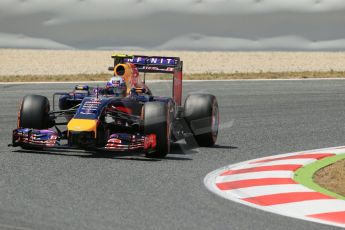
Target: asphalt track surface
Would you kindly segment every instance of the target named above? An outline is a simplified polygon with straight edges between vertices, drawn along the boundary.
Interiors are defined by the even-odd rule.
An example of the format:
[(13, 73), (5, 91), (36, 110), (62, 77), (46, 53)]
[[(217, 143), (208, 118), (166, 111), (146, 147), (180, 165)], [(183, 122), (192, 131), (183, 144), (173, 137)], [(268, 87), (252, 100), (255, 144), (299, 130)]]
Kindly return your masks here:
[[(332, 227), (276, 215), (251, 208), (224, 199), (213, 194), (205, 188), (203, 181), (206, 174), (223, 166), (251, 159), (272, 155), (305, 150), (344, 145), (345, 121), (345, 80), (298, 80), (296, 81), (241, 81), (219, 82), (185, 82), (184, 92), (196, 90), (205, 90), (216, 95), (220, 106), (221, 127), (217, 147), (188, 149), (185, 144), (175, 145), (173, 153), (163, 160), (154, 160), (139, 156), (94, 155), (80, 151), (64, 151), (32, 152), (6, 147), (11, 140), (11, 131), (16, 125), (16, 116), (20, 99), (25, 94), (42, 94), (50, 97), (54, 91), (65, 91), (72, 88), (72, 84), (0, 85), (0, 134), (0, 229), (191, 229), (263, 229), (268, 230), (287, 229), (337, 229)], [(171, 92), (166, 83), (151, 83), (151, 87), (156, 94)]]

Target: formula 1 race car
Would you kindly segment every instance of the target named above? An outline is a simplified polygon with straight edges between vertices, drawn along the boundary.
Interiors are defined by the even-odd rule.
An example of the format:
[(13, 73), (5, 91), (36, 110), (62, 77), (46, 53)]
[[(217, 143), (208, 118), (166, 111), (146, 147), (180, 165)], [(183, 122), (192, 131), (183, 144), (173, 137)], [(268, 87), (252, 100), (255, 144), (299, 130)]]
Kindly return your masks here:
[[(124, 82), (109, 88), (91, 87), (84, 85), (77, 85), (73, 91), (68, 93), (54, 93), (52, 111), (50, 109), (50, 103), (46, 97), (38, 95), (28, 95), (23, 98), (18, 115), (18, 127), (13, 131), (12, 146), (19, 146), (25, 149), (72, 148), (101, 151), (127, 151), (144, 152), (147, 157), (165, 157), (170, 151), (171, 143), (183, 139), (188, 143), (195, 142), (200, 146), (211, 146), (215, 144), (218, 135), (219, 117), (219, 111), (216, 97), (210, 94), (198, 93), (189, 94), (186, 98), (183, 106), (181, 106), (182, 94), (182, 72), (183, 62), (177, 57), (173, 57), (113, 55), (114, 65), (108, 69), (114, 72), (114, 76), (122, 78)], [(173, 81), (172, 98), (155, 96), (151, 92), (145, 83), (145, 73), (168, 73), (173, 75)], [(55, 109), (55, 103), (57, 96), (59, 109)], [(144, 79), (139, 76), (139, 72), (144, 72)]]

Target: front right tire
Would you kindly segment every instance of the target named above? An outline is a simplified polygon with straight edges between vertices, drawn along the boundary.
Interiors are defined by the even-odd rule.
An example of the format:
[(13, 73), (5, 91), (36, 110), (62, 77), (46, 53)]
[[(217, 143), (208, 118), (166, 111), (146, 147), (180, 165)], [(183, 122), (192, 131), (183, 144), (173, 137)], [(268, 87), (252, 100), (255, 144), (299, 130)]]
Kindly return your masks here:
[(49, 121), (49, 116), (48, 112), (50, 111), (50, 106), (49, 101), (46, 97), (39, 95), (28, 95), (23, 98), (18, 116), (18, 128), (44, 129), (46, 129), (52, 126)]

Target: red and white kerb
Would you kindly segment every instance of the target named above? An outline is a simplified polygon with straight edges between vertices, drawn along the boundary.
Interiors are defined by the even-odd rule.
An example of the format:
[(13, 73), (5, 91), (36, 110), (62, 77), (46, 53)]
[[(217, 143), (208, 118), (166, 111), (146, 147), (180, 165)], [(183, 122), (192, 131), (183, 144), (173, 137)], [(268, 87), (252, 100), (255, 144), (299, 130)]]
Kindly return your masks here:
[(227, 166), (210, 173), (206, 176), (204, 181), (207, 188), (213, 192), (227, 199), (253, 207), (278, 214), (311, 221), (342, 227), (345, 227), (345, 200), (340, 200), (310, 189), (294, 181), (294, 172), (301, 167), (314, 162), (323, 158), (345, 153), (345, 146), (339, 147), (286, 154), (256, 159)]

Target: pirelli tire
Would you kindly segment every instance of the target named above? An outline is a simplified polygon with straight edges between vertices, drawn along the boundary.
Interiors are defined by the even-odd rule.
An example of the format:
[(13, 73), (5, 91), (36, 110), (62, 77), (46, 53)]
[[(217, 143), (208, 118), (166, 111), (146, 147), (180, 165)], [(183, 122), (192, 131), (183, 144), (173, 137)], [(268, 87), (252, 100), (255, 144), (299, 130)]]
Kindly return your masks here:
[(28, 95), (23, 98), (20, 108), (18, 119), (18, 127), (21, 128), (42, 129), (46, 129), (52, 127), (53, 123), (49, 120), (49, 116), (50, 106), (49, 101), (46, 97), (39, 95)]
[(171, 131), (170, 110), (170, 106), (168, 103), (160, 102), (146, 102), (143, 109), (144, 133), (147, 134), (156, 134), (156, 147), (154, 151), (150, 151), (146, 153), (146, 156), (152, 158), (162, 158), (166, 156), (166, 155), (170, 153), (171, 139)]
[(216, 142), (218, 134), (219, 126), (219, 111), (218, 104), (217, 100), (215, 96), (210, 94), (191, 94), (186, 97), (184, 108), (184, 118), (188, 127), (188, 131), (193, 135), (186, 138), (187, 144), (192, 145), (196, 144), (199, 146), (208, 147), (213, 146)]

